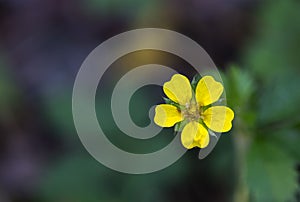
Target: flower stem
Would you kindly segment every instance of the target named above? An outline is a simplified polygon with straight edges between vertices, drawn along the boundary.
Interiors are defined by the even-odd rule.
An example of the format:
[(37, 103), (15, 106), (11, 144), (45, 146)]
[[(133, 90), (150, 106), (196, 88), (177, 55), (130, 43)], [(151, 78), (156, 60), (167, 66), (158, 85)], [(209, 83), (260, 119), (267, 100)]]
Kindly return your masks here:
[(246, 157), (249, 144), (249, 139), (247, 135), (242, 131), (244, 130), (236, 130), (234, 134), (233, 133), (234, 139), (234, 143), (236, 158), (236, 163), (235, 167), (237, 176), (237, 180), (234, 195), (234, 202), (248, 202), (249, 200), (249, 192), (248, 187), (246, 181), (246, 174), (247, 168), (246, 161)]

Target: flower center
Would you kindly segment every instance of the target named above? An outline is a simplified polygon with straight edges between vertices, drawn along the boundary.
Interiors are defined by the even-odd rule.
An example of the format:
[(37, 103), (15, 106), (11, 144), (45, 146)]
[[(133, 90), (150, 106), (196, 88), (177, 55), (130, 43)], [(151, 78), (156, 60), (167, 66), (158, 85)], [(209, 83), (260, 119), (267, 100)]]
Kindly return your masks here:
[(190, 121), (198, 121), (200, 117), (200, 112), (198, 103), (192, 100), (192, 101), (186, 104), (185, 107), (182, 112), (183, 112), (184, 118), (189, 120)]

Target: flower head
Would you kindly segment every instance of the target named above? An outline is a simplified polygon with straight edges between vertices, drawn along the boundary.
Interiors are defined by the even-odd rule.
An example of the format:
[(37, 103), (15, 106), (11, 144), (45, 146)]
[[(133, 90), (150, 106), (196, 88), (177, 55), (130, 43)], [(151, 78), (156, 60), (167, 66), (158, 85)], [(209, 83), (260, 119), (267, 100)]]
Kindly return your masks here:
[(180, 122), (185, 124), (184, 125), (181, 135), (181, 142), (185, 148), (190, 149), (194, 147), (205, 148), (209, 143), (209, 134), (208, 129), (217, 132), (226, 132), (230, 130), (232, 126), (231, 123), (234, 117), (234, 112), (229, 108), (225, 106), (210, 106), (219, 100), (224, 88), (220, 82), (215, 81), (213, 77), (209, 76), (203, 76), (198, 83), (194, 92), (188, 79), (184, 76), (180, 74), (175, 74), (171, 79), (163, 85), (163, 91), (172, 102), (171, 104), (161, 104), (156, 106), (155, 113), (154, 122), (161, 127), (171, 127)]

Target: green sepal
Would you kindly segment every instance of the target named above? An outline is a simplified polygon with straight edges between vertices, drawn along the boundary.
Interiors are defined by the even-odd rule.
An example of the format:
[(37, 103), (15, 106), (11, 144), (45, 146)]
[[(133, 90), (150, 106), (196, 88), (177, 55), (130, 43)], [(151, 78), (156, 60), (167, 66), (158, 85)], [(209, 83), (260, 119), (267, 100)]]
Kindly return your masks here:
[(168, 98), (163, 97), (164, 100), (166, 104), (169, 104), (174, 106), (178, 108), (179, 109), (180, 109), (180, 105), (177, 103), (173, 101)]
[(177, 132), (181, 132), (186, 125), (187, 125), (188, 121), (187, 120), (183, 120), (183, 121), (176, 123), (174, 127), (174, 131)]
[(194, 92), (195, 92), (196, 88), (197, 85), (201, 78), (202, 78), (200, 74), (196, 74), (193, 78), (191, 82), (191, 86)]

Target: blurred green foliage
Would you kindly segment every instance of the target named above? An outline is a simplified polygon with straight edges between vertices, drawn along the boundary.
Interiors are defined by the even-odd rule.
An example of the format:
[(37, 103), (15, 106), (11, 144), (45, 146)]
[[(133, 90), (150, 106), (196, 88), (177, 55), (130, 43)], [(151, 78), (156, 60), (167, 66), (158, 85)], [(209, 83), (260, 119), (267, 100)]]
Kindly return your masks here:
[[(235, 112), (235, 120), (233, 129), (230, 136), (222, 137), (226, 143), (219, 143), (210, 160), (204, 160), (209, 170), (198, 175), (200, 182), (206, 175), (219, 176), (212, 180), (220, 184), (220, 179), (226, 173), (233, 173), (229, 164), (233, 155), (243, 158), (239, 163), (246, 163), (238, 168), (241, 179), (245, 181), (249, 193), (243, 201), (255, 201), (260, 202), (293, 200), (298, 188), (296, 166), (300, 158), (300, 151), (297, 147), (300, 143), (300, 115), (299, 71), (300, 61), (299, 57), (300, 49), (300, 3), (292, 0), (281, 0), (277, 1), (266, 1), (257, 16), (257, 23), (258, 31), (247, 47), (241, 62), (242, 69), (233, 65), (223, 74), (228, 104)], [(45, 99), (45, 107), (47, 116), (62, 134), (66, 134), (65, 143), (71, 145), (65, 153), (47, 169), (45, 177), (41, 180), (40, 187), (41, 198), (45, 201), (157, 201), (167, 201), (167, 193), (164, 193), (164, 188), (183, 181), (187, 177), (192, 181), (194, 175), (187, 173), (198, 172), (196, 158), (191, 161), (182, 160), (169, 168), (158, 173), (142, 176), (134, 176), (117, 173), (106, 168), (94, 161), (83, 149), (75, 133), (71, 113), (71, 94), (60, 93), (60, 96)], [(90, 8), (104, 13), (110, 11), (130, 13), (138, 7), (146, 8), (150, 5), (145, 1), (104, 1), (88, 0)], [(107, 131), (122, 136), (113, 123), (107, 111), (109, 105), (98, 102), (98, 111), (105, 111), (105, 116), (110, 118), (98, 121), (104, 123)], [(231, 150), (232, 145), (227, 142), (229, 137), (234, 141), (242, 139), (243, 146), (237, 147), (234, 154)], [(135, 144), (129, 139), (119, 139), (115, 137), (115, 142), (126, 144), (132, 149)], [(147, 103), (146, 98), (138, 98), (134, 103), (143, 103), (145, 110), (154, 103)], [(143, 118), (140, 114), (148, 116), (148, 114), (134, 107), (132, 113)], [(154, 149), (169, 139), (163, 138), (152, 144)], [(70, 92), (69, 88), (61, 92)], [(142, 148), (146, 145), (139, 144)], [(232, 193), (227, 193), (229, 198)], [(124, 9), (123, 5), (128, 5)], [(170, 138), (173, 134), (168, 134)]]
[[(300, 35), (300, 2), (292, 1), (269, 1), (262, 9), (257, 18), (260, 29), (255, 38), (251, 40), (249, 47), (244, 55), (243, 64), (244, 69), (240, 69), (236, 67), (231, 67), (226, 73), (225, 80), (226, 85), (228, 102), (236, 111), (236, 118), (233, 132), (247, 143), (242, 149), (247, 150), (244, 157), (246, 162), (244, 178), (249, 189), (250, 198), (246, 199), (252, 201), (279, 201), (296, 200), (295, 197), (296, 192), (299, 188), (296, 167), (300, 159), (300, 150), (297, 149), (300, 142), (300, 120), (299, 111), (300, 95), (299, 90), (300, 82), (299, 77), (300, 73), (299, 69), (300, 63), (299, 53)], [(236, 152), (242, 152), (240, 147)]]
[(149, 0), (88, 0), (84, 2), (84, 5), (90, 13), (105, 15), (111, 16), (112, 13), (128, 18), (132, 18), (136, 17), (144, 12), (146, 12), (149, 10), (158, 9), (161, 4), (159, 1), (155, 0), (147, 1)]
[[(40, 197), (43, 201), (64, 201), (81, 202), (86, 201), (90, 202), (103, 201), (113, 201), (117, 202), (136, 201), (166, 201), (165, 188), (184, 179), (188, 173), (185, 161), (181, 161), (180, 165), (173, 166), (167, 170), (156, 173), (141, 176), (130, 175), (117, 172), (107, 168), (91, 157), (83, 147), (76, 133), (73, 122), (71, 108), (72, 94), (58, 94), (54, 97), (45, 99), (44, 101), (47, 117), (56, 128), (64, 134), (63, 138), (64, 144), (65, 154), (50, 164), (47, 170), (43, 174), (45, 175), (40, 182), (41, 185), (39, 189)], [(137, 153), (146, 153), (154, 151), (164, 147), (174, 136), (171, 130), (162, 131), (163, 134), (149, 140), (137, 140), (128, 137), (120, 131), (113, 121), (110, 105), (111, 92), (106, 92), (109, 87), (104, 85), (104, 92), (100, 92), (96, 99), (97, 103), (96, 109), (100, 125), (111, 142), (125, 151)], [(154, 104), (151, 96), (141, 89), (136, 92), (133, 96), (131, 105), (135, 106), (130, 108), (130, 113), (134, 115), (132, 118), (138, 125), (145, 125), (149, 124), (148, 115), (148, 108)], [(65, 92), (64, 88), (61, 92)]]
[(299, 55), (300, 49), (299, 45), (300, 41), (300, 30), (299, 23), (300, 25), (299, 10), (299, 2), (291, 0), (280, 0), (276, 1), (266, 1), (265, 6), (262, 7), (257, 17), (257, 36), (253, 42), (253, 43), (245, 56), (245, 61), (250, 68), (254, 71), (259, 78), (264, 80), (267, 83), (273, 83), (275, 79), (279, 78), (281, 74), (290, 73), (291, 70), (299, 69)]
[(5, 58), (1, 57), (3, 58), (0, 58), (0, 112), (1, 110), (0, 116), (0, 120), (1, 118), (4, 122), (8, 121), (3, 119), (10, 119), (11, 117), (11, 113), (12, 107), (16, 105), (17, 103), (19, 94), (18, 89), (15, 82), (6, 62)]

